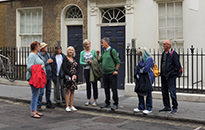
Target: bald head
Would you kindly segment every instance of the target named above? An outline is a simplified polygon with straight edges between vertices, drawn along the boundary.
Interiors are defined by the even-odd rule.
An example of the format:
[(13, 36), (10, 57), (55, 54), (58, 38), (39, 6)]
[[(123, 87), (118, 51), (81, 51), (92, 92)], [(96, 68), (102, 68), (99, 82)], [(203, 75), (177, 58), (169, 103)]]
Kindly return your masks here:
[(164, 40), (163, 44), (164, 43), (168, 43), (167, 44), (171, 45), (171, 40)]
[(163, 45), (164, 51), (168, 52), (171, 47), (171, 40), (164, 40)]

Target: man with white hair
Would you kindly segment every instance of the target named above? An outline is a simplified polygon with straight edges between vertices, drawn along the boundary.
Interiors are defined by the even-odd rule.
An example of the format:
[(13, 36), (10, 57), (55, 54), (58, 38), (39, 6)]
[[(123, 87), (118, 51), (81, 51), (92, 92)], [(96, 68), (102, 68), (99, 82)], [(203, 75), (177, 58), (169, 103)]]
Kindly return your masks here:
[[(160, 112), (171, 111), (171, 113), (176, 113), (178, 108), (177, 98), (176, 93), (176, 82), (177, 74), (179, 71), (181, 66), (179, 61), (179, 57), (177, 53), (171, 48), (171, 42), (170, 40), (166, 40), (163, 42), (163, 46), (164, 50), (162, 54), (161, 61), (161, 76), (162, 92), (163, 102), (164, 108), (158, 111)], [(171, 108), (170, 103), (169, 92), (172, 100), (172, 111)]]

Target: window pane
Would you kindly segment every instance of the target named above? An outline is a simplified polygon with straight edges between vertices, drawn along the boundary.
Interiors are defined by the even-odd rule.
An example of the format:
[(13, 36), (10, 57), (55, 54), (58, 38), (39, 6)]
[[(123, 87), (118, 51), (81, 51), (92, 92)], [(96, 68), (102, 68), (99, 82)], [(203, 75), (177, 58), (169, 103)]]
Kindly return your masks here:
[(174, 4), (172, 3), (168, 3), (167, 6), (167, 26), (170, 27), (174, 27)]
[(20, 33), (25, 33), (25, 13), (22, 13), (20, 16)]
[(125, 22), (125, 9), (122, 7), (118, 7), (120, 8), (106, 8), (102, 9), (101, 15), (102, 19), (102, 23), (121, 23)]
[(31, 36), (23, 35), (25, 36), (21, 36), (21, 39), (22, 47), (29, 47), (30, 44), (34, 41), (42, 42), (42, 40), (40, 39), (42, 39), (41, 35), (29, 35)]
[(159, 39), (162, 40), (166, 39), (167, 38), (166, 35), (166, 29), (164, 28), (160, 29), (159, 30)]
[(182, 15), (183, 17), (182, 10), (182, 2), (173, 2), (169, 3), (159, 3), (158, 8), (159, 6), (159, 39), (161, 40), (168, 39), (172, 39), (176, 40), (179, 39), (183, 39), (183, 20)]
[(41, 36), (42, 30), (42, 10), (40, 9), (23, 9), (25, 10), (20, 10), (20, 29), (21, 45), (25, 47), (28, 47), (33, 41), (37, 41), (42, 42), (42, 34)]
[(20, 32), (23, 33), (29, 34), (36, 33), (42, 33), (42, 13), (41, 9), (24, 9), (26, 10), (21, 10), (20, 13)]

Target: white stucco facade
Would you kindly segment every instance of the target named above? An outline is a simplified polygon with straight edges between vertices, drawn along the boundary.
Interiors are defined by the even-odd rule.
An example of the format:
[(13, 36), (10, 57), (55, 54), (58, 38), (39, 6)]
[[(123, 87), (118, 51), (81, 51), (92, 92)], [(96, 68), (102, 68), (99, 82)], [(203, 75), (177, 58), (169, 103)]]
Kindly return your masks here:
[[(136, 39), (137, 46), (143, 46), (147, 48), (156, 48), (160, 47), (158, 42), (159, 40), (158, 21), (158, 1), (164, 1), (162, 0), (111, 0), (113, 1), (107, 0), (88, 0), (88, 39), (90, 39), (92, 43), (92, 47), (98, 49), (100, 48), (100, 27), (107, 25), (101, 23), (101, 14), (100, 9), (103, 8), (121, 7), (125, 7), (126, 13), (126, 22), (122, 25), (125, 25), (126, 29), (126, 43), (130, 43), (132, 38)], [(190, 6), (192, 0), (183, 0), (182, 4), (183, 18), (183, 38), (184, 44), (180, 44), (179, 47), (189, 48), (192, 44), (196, 47), (201, 48), (205, 46), (203, 43), (204, 42), (203, 38), (205, 35), (205, 25), (204, 27), (205, 19), (205, 0), (198, 0), (198, 9), (196, 10), (191, 9), (191, 4)], [(117, 26), (121, 24), (110, 24), (107, 26)], [(165, 1), (169, 1), (173, 2), (178, 0), (163, 0)]]
[[(197, 2), (193, 0), (111, 0), (113, 1), (107, 0), (88, 0), (88, 37), (91, 41), (91, 45), (93, 49), (100, 49), (100, 44), (101, 32), (100, 30), (101, 26), (116, 26), (125, 25), (125, 46), (131, 45), (131, 40), (134, 39), (136, 40), (136, 47), (145, 47), (149, 49), (157, 48), (156, 49), (163, 47), (159, 38), (159, 8), (158, 6), (160, 2), (174, 2), (178, 1), (182, 2), (182, 28), (183, 38), (173, 44), (173, 47), (180, 48), (190, 48), (192, 44), (196, 48), (205, 48), (204, 40), (205, 34), (205, 0), (196, 0)], [(125, 23), (103, 24), (101, 18), (101, 8), (111, 8), (114, 7), (124, 7), (125, 9), (126, 18)], [(126, 78), (127, 71), (125, 69), (125, 82), (127, 83)], [(196, 4), (194, 10), (192, 7), (193, 2)], [(133, 88), (129, 89), (129, 90), (133, 91)], [(125, 84), (125, 89), (128, 84)], [(186, 69), (186, 66), (183, 67)], [(124, 68), (127, 69), (127, 67)]]

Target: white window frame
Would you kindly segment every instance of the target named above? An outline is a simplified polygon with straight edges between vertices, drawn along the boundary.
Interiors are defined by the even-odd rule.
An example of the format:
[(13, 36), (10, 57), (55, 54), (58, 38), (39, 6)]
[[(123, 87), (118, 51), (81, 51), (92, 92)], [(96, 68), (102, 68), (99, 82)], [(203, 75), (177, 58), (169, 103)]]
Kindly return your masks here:
[[(27, 63), (27, 59), (28, 55), (25, 54), (28, 54), (28, 49), (31, 50), (29, 49), (30, 45), (30, 44), (27, 46), (22, 46), (21, 40), (21, 36), (24, 35), (41, 35), (41, 41), (37, 41), (40, 42), (43, 40), (43, 8), (41, 7), (28, 7), (26, 8), (20, 8), (16, 9), (16, 45), (18, 53), (17, 56), (18, 56), (17, 59), (16, 64), (21, 65), (26, 65)], [(20, 11), (24, 10), (28, 9), (26, 10), (35, 9), (41, 9), (41, 14), (42, 12), (41, 19), (42, 26), (41, 29), (41, 33), (31, 33), (33, 34), (27, 33), (21, 34), (20, 31)], [(23, 48), (27, 48), (27, 49), (25, 53), (21, 51), (26, 50)]]
[[(177, 8), (175, 7), (176, 3), (181, 3), (182, 5), (182, 26), (181, 24), (182, 32), (182, 39), (176, 39), (176, 34), (174, 30), (174, 39), (169, 39), (171, 40), (176, 44), (182, 44), (184, 43), (184, 39), (183, 24), (183, 1), (172, 1), (170, 2), (158, 2), (158, 12), (159, 10), (159, 4), (165, 4), (165, 9), (166, 13), (165, 17), (166, 15), (166, 24), (165, 22), (166, 26), (165, 24), (166, 32), (166, 36), (168, 39), (168, 31), (167, 33), (168, 29), (167, 23), (168, 19), (167, 10), (167, 6), (169, 3), (173, 3), (174, 8), (174, 12), (176, 12), (175, 9)], [(159, 21), (160, 23), (159, 18), (160, 18), (159, 13), (159, 11), (158, 14), (158, 36), (159, 34), (158, 38), (159, 40), (157, 41), (161, 44), (162, 44), (164, 40), (167, 40), (165, 39), (160, 39), (160, 30)], [(177, 27), (176, 25), (176, 21), (175, 19), (176, 15), (175, 15), (176, 13), (174, 15), (174, 23), (173, 27)]]
[[(25, 8), (20, 8), (16, 9), (16, 46), (17, 48), (24, 47), (29, 47), (29, 45), (27, 46), (22, 46), (21, 43), (21, 36), (24, 35), (41, 35), (41, 41), (39, 41), (40, 43), (43, 39), (43, 8), (41, 7), (29, 7)], [(41, 33), (31, 33), (33, 34), (27, 33), (22, 33), (24, 34), (20, 33), (20, 11), (25, 10), (30, 10), (32, 9), (41, 9), (41, 14), (42, 12), (41, 19), (42, 26), (41, 29)]]

